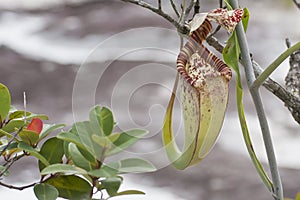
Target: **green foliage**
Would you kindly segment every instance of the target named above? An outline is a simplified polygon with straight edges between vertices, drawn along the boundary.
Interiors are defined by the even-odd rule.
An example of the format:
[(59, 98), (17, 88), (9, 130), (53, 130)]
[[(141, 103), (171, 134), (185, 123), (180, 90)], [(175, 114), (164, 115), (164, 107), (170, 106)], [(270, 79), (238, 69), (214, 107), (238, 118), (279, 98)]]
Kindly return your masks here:
[(34, 192), (38, 200), (53, 200), (57, 199), (57, 198), (59, 194), (57, 190), (54, 186), (48, 184), (42, 183), (34, 186)]
[[(143, 130), (135, 129), (129, 130), (119, 133), (113, 133), (113, 129), (115, 124), (112, 112), (108, 108), (97, 106), (91, 109), (88, 121), (78, 122), (74, 123), (71, 129), (67, 131), (62, 130), (56, 137), (46, 138), (52, 132), (63, 128), (64, 124), (43, 124), (42, 120), (48, 120), (47, 115), (34, 114), (30, 112), (22, 110), (18, 110), (10, 105), (10, 95), (8, 90), (4, 85), (0, 84), (0, 114), (1, 118), (0, 129), (0, 151), (1, 155), (7, 163), (16, 161), (27, 156), (34, 156), (38, 161), (38, 165), (42, 180), (34, 185), (34, 193), (39, 200), (53, 200), (60, 197), (72, 200), (93, 199), (94, 194), (100, 192), (103, 200), (103, 190), (107, 191), (108, 197), (132, 194), (145, 194), (137, 190), (118, 191), (123, 180), (120, 174), (156, 171), (155, 167), (150, 163), (144, 160), (137, 158), (129, 158), (113, 162), (104, 163), (107, 157), (117, 154), (136, 143), (141, 138), (149, 132)], [(9, 175), (9, 169), (10, 165), (5, 164), (0, 166), (0, 177)], [(44, 143), (40, 142), (45, 139)]]
[(10, 95), (8, 88), (4, 85), (0, 83), (0, 123), (1, 121), (0, 125), (2, 126), (3, 121), (5, 120), (10, 109), (11, 98)]
[(53, 186), (58, 190), (59, 196), (60, 197), (73, 200), (77, 200), (90, 199), (90, 194), (92, 190), (92, 186), (85, 180), (84, 179), (74, 175), (60, 175), (62, 176), (52, 177), (46, 181), (44, 182), (46, 183)]

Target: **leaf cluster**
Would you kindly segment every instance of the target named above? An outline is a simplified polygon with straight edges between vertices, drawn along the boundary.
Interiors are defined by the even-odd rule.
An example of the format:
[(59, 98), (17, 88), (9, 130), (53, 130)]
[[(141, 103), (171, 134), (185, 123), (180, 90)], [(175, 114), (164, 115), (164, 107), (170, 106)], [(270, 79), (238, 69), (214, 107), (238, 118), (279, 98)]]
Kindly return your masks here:
[[(40, 133), (27, 129), (32, 119), (37, 118), (45, 121), (49, 118), (45, 115), (40, 115), (18, 110), (11, 105), (10, 93), (6, 86), (0, 84), (0, 150), (4, 163), (0, 165), (0, 177), (9, 175), (9, 169), (12, 164), (18, 160), (30, 156), (35, 157), (38, 161), (38, 166), (41, 177), (39, 183), (29, 185), (34, 187), (35, 196), (40, 200), (53, 200), (59, 197), (75, 200), (80, 199), (103, 199), (121, 195), (136, 194), (145, 194), (137, 190), (118, 191), (123, 181), (122, 174), (128, 173), (147, 172), (155, 171), (155, 167), (149, 162), (139, 158), (128, 158), (112, 162), (105, 162), (106, 158), (119, 153), (131, 146), (148, 133), (146, 130), (134, 129), (121, 132), (113, 132), (115, 125), (114, 119), (111, 110), (106, 107), (95, 106), (89, 113), (89, 120), (74, 123), (70, 130), (66, 131), (62, 131), (55, 137), (45, 139), (52, 132), (65, 126), (62, 124), (43, 124), (43, 128)], [(7, 185), (0, 182), (1, 185)]]

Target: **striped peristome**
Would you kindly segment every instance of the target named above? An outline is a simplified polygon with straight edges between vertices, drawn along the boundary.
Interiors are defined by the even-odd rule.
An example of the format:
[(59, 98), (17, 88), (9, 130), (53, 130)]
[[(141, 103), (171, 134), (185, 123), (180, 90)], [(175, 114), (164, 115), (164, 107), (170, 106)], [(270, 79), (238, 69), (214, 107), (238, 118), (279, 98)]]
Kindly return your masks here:
[[(202, 25), (195, 31), (191, 35), (188, 41), (185, 45), (181, 50), (178, 56), (177, 63), (177, 69), (181, 76), (188, 82), (195, 87), (201, 87), (205, 82), (205, 76), (224, 76), (228, 81), (232, 78), (232, 73), (229, 67), (220, 59), (206, 48), (202, 43), (206, 39), (207, 35), (212, 31), (212, 25), (206, 18)], [(198, 76), (189, 72), (193, 71), (188, 69), (191, 68), (195, 69), (194, 71), (199, 73)], [(203, 62), (198, 63), (199, 62), (193, 62), (195, 58), (202, 59)], [(210, 73), (204, 73), (208, 71)], [(197, 64), (199, 65), (192, 65)]]

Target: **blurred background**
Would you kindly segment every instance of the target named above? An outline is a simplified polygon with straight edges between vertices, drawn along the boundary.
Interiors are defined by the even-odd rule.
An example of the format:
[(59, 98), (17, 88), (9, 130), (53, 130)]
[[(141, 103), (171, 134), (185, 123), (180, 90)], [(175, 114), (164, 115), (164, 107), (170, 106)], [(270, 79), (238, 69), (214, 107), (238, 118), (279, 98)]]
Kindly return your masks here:
[[(27, 93), (28, 110), (49, 115), (49, 123), (65, 123), (69, 126), (75, 121), (87, 119), (89, 109), (96, 104), (106, 105), (112, 108), (119, 129), (140, 128), (148, 129), (150, 133), (133, 147), (121, 155), (125, 157), (136, 156), (150, 160), (159, 170), (155, 173), (127, 175), (122, 189), (138, 189), (146, 192), (146, 196), (119, 197), (114, 199), (176, 199), (191, 200), (206, 199), (211, 200), (254, 199), (272, 199), (259, 178), (247, 154), (239, 125), (235, 101), (235, 86), (234, 77), (230, 84), (230, 98), (224, 123), (218, 143), (206, 159), (198, 165), (182, 171), (175, 170), (170, 164), (165, 154), (161, 141), (161, 130), (165, 108), (169, 100), (176, 73), (176, 58), (179, 51), (179, 38), (175, 28), (168, 22), (156, 14), (143, 8), (117, 0), (26, 0), (20, 1), (0, 0), (0, 82), (8, 86), (12, 94), (13, 104), (22, 109), (23, 90)], [(281, 53), (286, 49), (285, 39), (289, 38), (292, 44), (300, 41), (300, 11), (291, 0), (257, 1), (241, 1), (241, 7), (247, 7), (250, 12), (250, 21), (247, 34), (250, 50), (254, 58), (263, 68), (267, 66)], [(274, 142), (277, 157), (286, 197), (294, 197), (300, 190), (300, 128), (282, 102), (263, 88), (261, 90)], [(244, 97), (246, 115), (255, 150), (264, 164), (267, 160), (257, 118), (248, 91)], [(39, 179), (36, 167), (36, 160), (20, 161), (11, 171), (12, 175), (6, 182), (22, 185)], [(5, 199), (33, 199), (34, 195), (31, 188), (21, 192), (0, 188), (0, 195)], [(181, 117), (180, 104), (177, 98), (174, 113), (174, 129), (178, 143), (183, 141), (183, 123)], [(287, 60), (271, 76), (283, 86), (289, 66)], [(217, 0), (201, 1), (201, 12), (206, 12), (219, 6)], [(168, 0), (163, 0), (163, 11), (175, 16)], [(216, 36), (223, 44), (229, 35), (221, 30)], [(156, 6), (156, 1), (146, 1)]]

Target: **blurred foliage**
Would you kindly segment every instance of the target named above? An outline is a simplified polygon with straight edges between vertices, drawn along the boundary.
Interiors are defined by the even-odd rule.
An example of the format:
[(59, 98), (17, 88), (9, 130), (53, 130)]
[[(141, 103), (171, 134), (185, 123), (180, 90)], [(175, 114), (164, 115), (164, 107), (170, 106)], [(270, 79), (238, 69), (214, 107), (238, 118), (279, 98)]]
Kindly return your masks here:
[[(62, 131), (64, 124), (43, 124), (43, 120), (49, 119), (46, 115), (34, 114), (30, 112), (17, 109), (11, 106), (10, 94), (8, 88), (4, 85), (0, 83), (0, 151), (1, 155), (0, 174), (1, 181), (10, 174), (10, 167), (18, 160), (27, 158), (31, 156), (35, 157), (38, 161), (38, 168), (41, 176), (40, 181), (23, 187), (11, 186), (0, 181), (0, 185), (19, 190), (34, 186), (34, 192), (38, 200), (53, 200), (59, 197), (73, 200), (92, 199), (107, 199), (114, 196), (133, 194), (145, 194), (137, 190), (118, 191), (123, 181), (122, 174), (129, 173), (156, 171), (155, 167), (147, 161), (137, 158), (128, 158), (112, 162), (103, 163), (106, 158), (121, 152), (132, 145), (149, 132), (138, 129), (129, 130), (119, 133), (113, 133), (115, 124), (112, 112), (108, 108), (97, 106), (91, 109), (89, 116), (89, 120), (81, 122), (74, 123), (71, 129), (67, 131)], [(57, 130), (61, 131), (56, 137), (46, 138), (50, 133)]]

